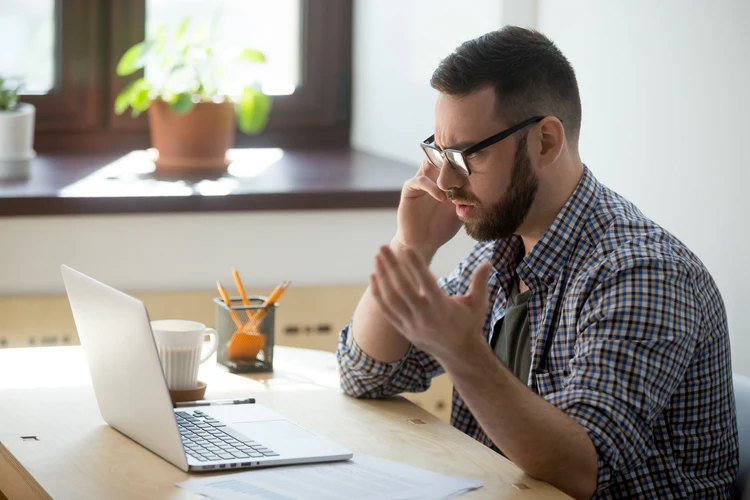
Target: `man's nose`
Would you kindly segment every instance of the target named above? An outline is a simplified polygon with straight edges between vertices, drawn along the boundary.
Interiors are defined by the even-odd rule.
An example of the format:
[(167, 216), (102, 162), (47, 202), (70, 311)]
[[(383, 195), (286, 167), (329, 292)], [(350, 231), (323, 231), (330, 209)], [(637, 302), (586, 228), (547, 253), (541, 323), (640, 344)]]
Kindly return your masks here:
[(443, 158), (443, 160), (436, 183), (441, 190), (446, 191), (450, 189), (460, 188), (465, 181), (464, 177), (460, 175), (447, 159)]

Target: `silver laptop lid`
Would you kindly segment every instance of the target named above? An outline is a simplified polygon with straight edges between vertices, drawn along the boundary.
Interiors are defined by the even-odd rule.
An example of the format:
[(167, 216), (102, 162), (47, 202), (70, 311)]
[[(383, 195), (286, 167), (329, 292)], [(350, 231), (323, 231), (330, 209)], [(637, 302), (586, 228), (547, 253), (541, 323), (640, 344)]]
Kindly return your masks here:
[(79, 337), (86, 356), (97, 401), (103, 419), (114, 428), (186, 472), (188, 466), (146, 309), (143, 302), (95, 280), (63, 264), (61, 269)]

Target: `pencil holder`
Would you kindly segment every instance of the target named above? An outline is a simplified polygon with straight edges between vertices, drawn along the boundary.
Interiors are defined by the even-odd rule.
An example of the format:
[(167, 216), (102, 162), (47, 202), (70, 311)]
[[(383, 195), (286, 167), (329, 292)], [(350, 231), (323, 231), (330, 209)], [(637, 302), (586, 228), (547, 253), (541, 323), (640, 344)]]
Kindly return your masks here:
[(221, 298), (213, 298), (216, 305), (216, 320), (215, 325), (218, 335), (217, 361), (234, 373), (269, 372), (273, 371), (274, 324), (276, 304), (263, 306), (266, 297), (252, 295), (249, 299), (250, 305), (244, 306), (240, 297), (229, 297), (233, 305), (229, 307)]

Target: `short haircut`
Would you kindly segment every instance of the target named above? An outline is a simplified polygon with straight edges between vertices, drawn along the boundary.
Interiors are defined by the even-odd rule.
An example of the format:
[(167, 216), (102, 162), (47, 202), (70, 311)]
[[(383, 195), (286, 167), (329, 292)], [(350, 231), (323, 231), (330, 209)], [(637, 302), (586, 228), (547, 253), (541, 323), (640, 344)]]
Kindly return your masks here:
[(497, 114), (511, 126), (533, 116), (555, 116), (563, 122), (569, 144), (577, 148), (581, 119), (581, 103), (574, 70), (567, 59), (551, 40), (539, 32), (514, 26), (506, 26), (501, 29), (465, 42), (440, 62), (431, 79), (431, 86), (443, 93), (460, 97), (489, 86), (494, 89), (498, 106)]

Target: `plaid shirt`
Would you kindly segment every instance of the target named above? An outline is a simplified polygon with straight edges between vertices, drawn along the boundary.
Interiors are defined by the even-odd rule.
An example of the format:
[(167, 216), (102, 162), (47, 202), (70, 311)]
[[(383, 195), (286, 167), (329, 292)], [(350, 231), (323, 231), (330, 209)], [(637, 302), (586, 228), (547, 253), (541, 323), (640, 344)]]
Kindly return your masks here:
[[(584, 426), (598, 453), (598, 484), (595, 498), (730, 498), (738, 466), (738, 444), (726, 313), (720, 293), (704, 265), (680, 241), (644, 216), (634, 205), (598, 182), (587, 168), (571, 198), (527, 257), (519, 237), (478, 244), (451, 275), (438, 281), (447, 295), (468, 294), (471, 274), (482, 261), (490, 260), (495, 270), (488, 283), (492, 306), (482, 331), (489, 340), (496, 322), (503, 317), (511, 282), (515, 274), (529, 286), (528, 316), (532, 354), (528, 387)], [(433, 378), (445, 371), (433, 357), (412, 346), (401, 361), (385, 364), (366, 355), (353, 340), (350, 324), (341, 331), (338, 352), (342, 388), (351, 396), (373, 398), (427, 390)], [(454, 389), (451, 425), (498, 451)]]

